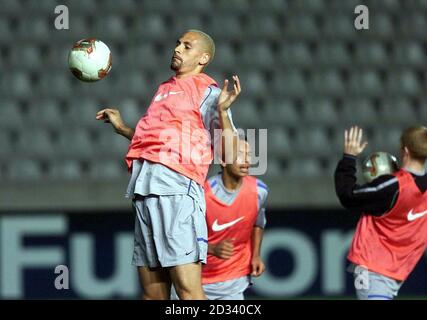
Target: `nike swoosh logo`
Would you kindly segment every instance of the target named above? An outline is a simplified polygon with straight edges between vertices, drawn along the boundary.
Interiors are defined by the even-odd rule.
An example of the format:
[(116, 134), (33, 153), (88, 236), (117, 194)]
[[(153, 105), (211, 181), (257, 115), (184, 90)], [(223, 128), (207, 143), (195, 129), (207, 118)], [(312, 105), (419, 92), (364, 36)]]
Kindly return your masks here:
[(161, 94), (161, 93), (156, 96), (154, 100), (155, 101), (157, 102), (168, 97), (170, 95), (174, 95), (179, 94), (185, 92), (183, 91), (171, 91), (171, 92), (163, 94)]
[(413, 213), (413, 209), (411, 209), (408, 214), (407, 217), (408, 221), (413, 221), (417, 219), (422, 217), (427, 214), (427, 210), (419, 213)]
[(244, 218), (245, 217), (241, 217), (237, 219), (227, 223), (223, 224), (218, 224), (218, 220), (216, 219), (213, 224), (212, 226), (212, 230), (218, 232), (216, 231), (221, 231), (227, 228), (232, 226)]
[(167, 97), (167, 95), (159, 94), (155, 97), (154, 101), (158, 102), (159, 101)]

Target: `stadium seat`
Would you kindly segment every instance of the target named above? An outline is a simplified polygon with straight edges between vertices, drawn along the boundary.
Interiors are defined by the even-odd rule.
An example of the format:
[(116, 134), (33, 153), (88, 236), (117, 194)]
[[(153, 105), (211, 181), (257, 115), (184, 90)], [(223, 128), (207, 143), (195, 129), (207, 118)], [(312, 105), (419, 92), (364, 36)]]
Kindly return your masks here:
[(390, 16), (384, 13), (377, 13), (371, 16), (370, 17), (370, 30), (372, 30), (373, 36), (379, 40), (387, 40), (392, 39), (395, 35), (395, 29), (392, 21), (391, 20)]
[(387, 66), (390, 60), (389, 59), (388, 54), (383, 43), (370, 41), (368, 42), (360, 43), (355, 47), (356, 51), (356, 55), (355, 57), (358, 64), (364, 66)]
[(215, 56), (212, 65), (218, 68), (227, 69), (231, 68), (235, 66), (237, 62), (236, 55), (232, 47), (228, 42), (223, 42), (223, 41), (216, 45)]
[(40, 181), (43, 177), (43, 172), (41, 164), (33, 159), (29, 158), (18, 158), (13, 161), (7, 163), (7, 168), (5, 176), (7, 180), (16, 181)]
[(302, 115), (304, 120), (311, 124), (330, 125), (335, 125), (338, 121), (337, 113), (334, 107), (333, 102), (331, 99), (319, 97), (311, 97), (313, 98), (306, 99), (303, 104), (303, 110)]
[[(300, 1), (295, 1), (291, 4), (289, 5), (292, 10), (295, 10), (299, 12), (304, 12), (317, 13), (321, 12), (325, 5), (322, 0), (298, 0)], [(263, 2), (265, 1), (260, 1)]]
[(322, 174), (322, 169), (320, 164), (318, 160), (314, 158), (310, 157), (311, 158), (290, 159), (290, 163), (287, 170), (287, 174), (291, 177), (302, 178), (308, 177), (313, 178), (320, 177)]
[(107, 128), (103, 128), (97, 132), (99, 136), (98, 141), (96, 145), (96, 149), (97, 155), (103, 158), (119, 159), (123, 162), (128, 149), (130, 141), (122, 136), (117, 134), (112, 130), (107, 130)]
[(324, 71), (319, 71), (313, 74), (310, 85), (310, 87), (313, 93), (321, 95), (322, 94), (327, 94), (333, 96), (342, 96), (345, 91), (345, 83), (342, 78), (342, 77), (338, 71), (339, 70), (329, 69)]
[(425, 62), (425, 54), (423, 49), (420, 43), (413, 41), (407, 41), (409, 42), (396, 43), (394, 46), (394, 51), (393, 62), (398, 65), (407, 65), (413, 67), (421, 67)]
[(52, 29), (55, 30), (52, 25), (50, 19), (45, 16), (28, 16), (24, 19), (21, 19), (18, 30), (18, 34), (21, 39), (27, 41), (39, 41), (44, 42), (48, 40), (51, 33)]
[(95, 147), (98, 149), (96, 142), (91, 136), (88, 131), (83, 128), (79, 127), (71, 127), (61, 131), (58, 137), (58, 141), (56, 145), (56, 151), (64, 157), (67, 158), (79, 160), (91, 160), (95, 161), (98, 159), (94, 156), (99, 156), (95, 151)]
[(0, 160), (8, 160), (11, 154), (14, 154), (14, 150), (11, 139), (10, 134), (8, 130), (3, 129), (2, 125), (2, 130), (0, 130), (0, 143), (1, 149), (0, 156)]
[(158, 1), (144, 0), (139, 5), (139, 9), (140, 7), (143, 12), (147, 12), (150, 16), (154, 13), (169, 13), (171, 9), (171, 8), (175, 8), (175, 1), (171, 0)]
[(290, 37), (298, 39), (315, 39), (319, 34), (319, 28), (315, 21), (313, 16), (306, 14), (299, 14), (287, 16), (287, 21), (283, 30), (285, 38)]
[(21, 157), (34, 157), (38, 159), (48, 158), (52, 158), (56, 156), (55, 148), (51, 137), (48, 131), (43, 128), (32, 128), (34, 129), (19, 133), (17, 142), (16, 153), (15, 155)]
[(269, 155), (274, 157), (281, 158), (287, 157), (291, 156), (294, 152), (292, 143), (291, 139), (285, 129), (281, 127), (273, 127), (268, 129), (267, 137), (268, 141), (268, 151)]
[(239, 77), (240, 80), (243, 86), (244, 83), (246, 95), (248, 96), (253, 97), (260, 97), (265, 95), (267, 91), (266, 79), (265, 79), (261, 73), (256, 71), (253, 69), (249, 71), (240, 72)]
[(351, 74), (349, 82), (349, 92), (354, 95), (359, 96), (364, 95), (373, 96), (382, 92), (385, 88), (382, 83), (380, 76), (375, 70), (369, 69), (361, 70), (355, 71)]
[(249, 68), (255, 68), (259, 69), (272, 68), (276, 63), (271, 49), (266, 42), (259, 42), (256, 44), (250, 43), (244, 46), (242, 50), (241, 59), (241, 63), (245, 64)]
[(21, 68), (25, 68), (28, 70), (36, 70), (38, 71), (42, 62), (42, 57), (41, 53), (39, 49), (36, 45), (30, 44), (25, 44), (12, 48), (11, 59), (11, 65), (8, 67)]
[(259, 108), (256, 104), (255, 101), (249, 98), (243, 98), (235, 102), (231, 110), (233, 113), (233, 121), (235, 125), (241, 128), (257, 128), (262, 125)]
[(16, 100), (8, 99), (4, 99), (1, 104), (0, 111), (0, 128), (5, 129), (3, 128), (10, 129), (20, 129), (23, 125), (23, 116), (19, 104)]
[(307, 91), (305, 80), (303, 75), (299, 69), (293, 68), (284, 73), (280, 72), (274, 72), (273, 82), (271, 88), (276, 96), (290, 96), (292, 97), (297, 96), (303, 96)]
[(280, 48), (278, 54), (278, 59), (277, 63), (287, 66), (307, 67), (313, 64), (312, 54), (306, 42), (285, 42)]
[(243, 36), (244, 32), (241, 25), (235, 16), (229, 14), (229, 13), (225, 13), (222, 15), (214, 19), (211, 19), (210, 24), (205, 29), (209, 30), (216, 41), (233, 40), (239, 39)]
[(209, 14), (213, 9), (214, 2), (210, 0), (200, 0), (196, 1), (192, 0), (179, 0), (178, 4), (176, 7), (176, 11), (186, 13), (191, 12), (195, 14)]
[(415, 74), (411, 70), (406, 69), (396, 72), (391, 72), (387, 80), (387, 87), (390, 93), (395, 93), (397, 92), (401, 94), (408, 95), (415, 95), (420, 92), (420, 88), (418, 80)]
[(96, 128), (99, 124), (97, 122), (95, 118), (98, 111), (108, 106), (101, 106), (99, 100), (91, 98), (84, 98), (80, 99), (72, 100), (69, 105), (66, 114), (66, 118), (64, 119), (66, 124), (75, 127), (92, 127)]
[(97, 162), (92, 162), (89, 168), (89, 176), (91, 179), (105, 181), (123, 178), (127, 173), (126, 167), (122, 163), (122, 167), (117, 161), (113, 160), (103, 159)]
[(363, 97), (361, 98), (349, 98), (343, 101), (341, 105), (342, 111), (340, 118), (344, 125), (358, 125), (362, 126), (367, 125), (372, 125), (378, 123), (380, 118), (374, 105), (372, 101), (368, 98)]
[(250, 0), (236, 0), (232, 1), (226, 0), (216, 0), (215, 2), (214, 0), (215, 8), (221, 12), (233, 12), (237, 14), (237, 13), (248, 12), (250, 8), (251, 2), (250, 4)]
[[(77, 41), (86, 38), (94, 32), (94, 27), (93, 20), (89, 14), (73, 15), (71, 13), (69, 22), (70, 26), (70, 29), (66, 31), (70, 33), (70, 43), (67, 43), (71, 50), (71, 46)], [(59, 30), (58, 33), (58, 40), (64, 31)]]
[(316, 126), (304, 126), (304, 129), (298, 131), (296, 136), (295, 143), (294, 152), (298, 155), (304, 157), (313, 157), (329, 155), (330, 150), (329, 149), (331, 142), (328, 137), (327, 133), (324, 127)]
[(269, 156), (267, 166), (266, 177), (270, 179), (276, 179), (284, 176), (284, 171), (281, 166), (279, 161)]
[(62, 160), (57, 160), (49, 164), (49, 168), (48, 177), (52, 180), (78, 180), (84, 178), (84, 174), (81, 167), (80, 162), (75, 160), (69, 159), (64, 159)]
[(264, 0), (262, 1), (254, 1), (251, 5), (252, 10), (255, 12), (265, 12), (270, 14), (279, 12), (284, 11), (288, 9), (288, 4), (286, 1), (278, 0)]
[(24, 97), (32, 90), (33, 86), (28, 72), (16, 70), (15, 72), (8, 74), (3, 76), (3, 83), (2, 87), (3, 91), (9, 95), (13, 95), (16, 98), (20, 97)]
[(347, 66), (352, 62), (351, 57), (344, 44), (340, 42), (329, 42), (331, 43), (325, 42), (327, 43), (320, 43), (316, 56), (316, 62), (318, 65), (331, 66), (343, 66), (343, 67)]
[(291, 127), (297, 125), (301, 122), (301, 118), (297, 110), (297, 107), (293, 100), (288, 98), (278, 98), (267, 100), (264, 104), (264, 110), (267, 122), (264, 124), (267, 126), (274, 126), (279, 125)]
[(386, 124), (394, 125), (410, 125), (416, 123), (417, 119), (415, 111), (415, 107), (412, 102), (408, 98), (401, 97), (397, 98), (384, 99), (381, 103), (380, 110), (379, 118)]
[(26, 117), (26, 123), (36, 123), (42, 127), (49, 128), (61, 128), (65, 123), (69, 121), (68, 117), (65, 116), (63, 110), (58, 100), (52, 99), (35, 99), (30, 102), (28, 113)]
[[(157, 41), (161, 42), (168, 38), (170, 32), (167, 27), (166, 22), (164, 17), (159, 14), (150, 14), (146, 13), (142, 14), (141, 18), (136, 20), (133, 32), (140, 35), (140, 36), (153, 41)], [(149, 1), (145, 3), (163, 3), (163, 1)]]
[[(181, 33), (182, 33), (188, 30), (194, 29), (203, 31), (204, 29), (205, 22), (203, 18), (203, 16), (197, 15), (195, 15), (192, 10), (191, 13), (186, 13), (178, 16), (174, 18), (173, 27), (176, 32)], [(179, 35), (180, 34), (175, 35), (178, 37)]]
[[(355, 37), (357, 33), (357, 31), (354, 26), (354, 19), (349, 19), (349, 15), (337, 14), (333, 14), (332, 12), (331, 16), (324, 20), (324, 25), (322, 31), (325, 36), (334, 39), (351, 39)], [(354, 12), (354, 6), (352, 11)]]
[(125, 34), (128, 34), (128, 31), (122, 17), (117, 15), (118, 14), (113, 15), (109, 14), (111, 15), (107, 15), (102, 19), (96, 19), (94, 28), (95, 34), (99, 35), (98, 37), (105, 40), (106, 37), (113, 39), (122, 39)]
[(252, 39), (256, 41), (262, 39), (281, 39), (282, 35), (280, 24), (274, 12), (267, 14), (256, 12), (247, 17), (247, 21), (244, 30), (245, 30), (244, 35), (247, 40)]

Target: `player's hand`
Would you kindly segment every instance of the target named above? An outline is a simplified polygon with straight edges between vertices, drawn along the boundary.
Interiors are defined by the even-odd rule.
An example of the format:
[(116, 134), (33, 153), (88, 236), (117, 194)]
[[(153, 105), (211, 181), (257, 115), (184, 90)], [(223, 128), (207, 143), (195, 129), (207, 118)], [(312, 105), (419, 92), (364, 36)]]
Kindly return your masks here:
[(232, 77), (234, 81), (233, 88), (233, 89), (234, 90), (228, 91), (228, 79), (225, 79), (223, 87), (218, 100), (218, 109), (220, 112), (227, 111), (240, 93), (241, 92), (241, 88), (239, 79), (237, 75), (236, 75)]
[(214, 245), (213, 246), (212, 250), (212, 254), (217, 257), (223, 259), (228, 259), (232, 256), (234, 247), (233, 242), (234, 239), (226, 239)]
[(355, 126), (353, 127), (351, 127), (349, 131), (345, 129), (344, 136), (344, 153), (350, 155), (357, 156), (361, 153), (362, 153), (368, 143), (364, 142), (362, 143), (363, 131), (362, 129)]
[(117, 133), (120, 133), (123, 128), (126, 127), (121, 117), (120, 112), (116, 109), (107, 108), (102, 110), (101, 110), (97, 113), (96, 118), (97, 120), (101, 120), (105, 122), (106, 123), (111, 123), (114, 129)]
[(253, 257), (251, 263), (252, 270), (251, 275), (257, 277), (259, 277), (265, 270), (265, 266), (263, 262), (260, 257)]

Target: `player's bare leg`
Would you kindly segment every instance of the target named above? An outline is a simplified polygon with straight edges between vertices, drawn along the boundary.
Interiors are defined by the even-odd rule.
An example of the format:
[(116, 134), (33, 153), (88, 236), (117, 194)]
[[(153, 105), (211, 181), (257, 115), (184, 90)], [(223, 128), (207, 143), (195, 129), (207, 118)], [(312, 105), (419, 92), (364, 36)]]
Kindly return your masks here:
[(172, 267), (170, 269), (170, 276), (173, 283), (178, 296), (182, 300), (207, 300), (207, 299), (203, 291), (201, 279), (201, 263), (191, 263)]
[(155, 270), (151, 270), (147, 267), (138, 267), (139, 279), (144, 293), (142, 297), (145, 300), (170, 300), (171, 282), (168, 270), (159, 268)]

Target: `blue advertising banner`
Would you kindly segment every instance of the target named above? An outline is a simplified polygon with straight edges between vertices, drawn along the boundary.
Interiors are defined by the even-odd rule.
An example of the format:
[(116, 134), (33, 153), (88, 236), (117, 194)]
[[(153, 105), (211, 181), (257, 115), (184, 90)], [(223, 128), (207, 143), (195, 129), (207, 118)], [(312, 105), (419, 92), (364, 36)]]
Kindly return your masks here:
[[(100, 212), (54, 213), (34, 212), (36, 213), (0, 213), (0, 299), (138, 299), (141, 295), (136, 270), (132, 265), (134, 216), (131, 212), (104, 213)], [(270, 211), (263, 241), (262, 256), (266, 265), (266, 271), (247, 292), (247, 297), (255, 299), (326, 298), (342, 298), (354, 296), (352, 275), (346, 272), (347, 262), (346, 257), (358, 217), (342, 210), (289, 210), (285, 211)], [(401, 296), (427, 296), (426, 262), (424, 256), (400, 291)]]

